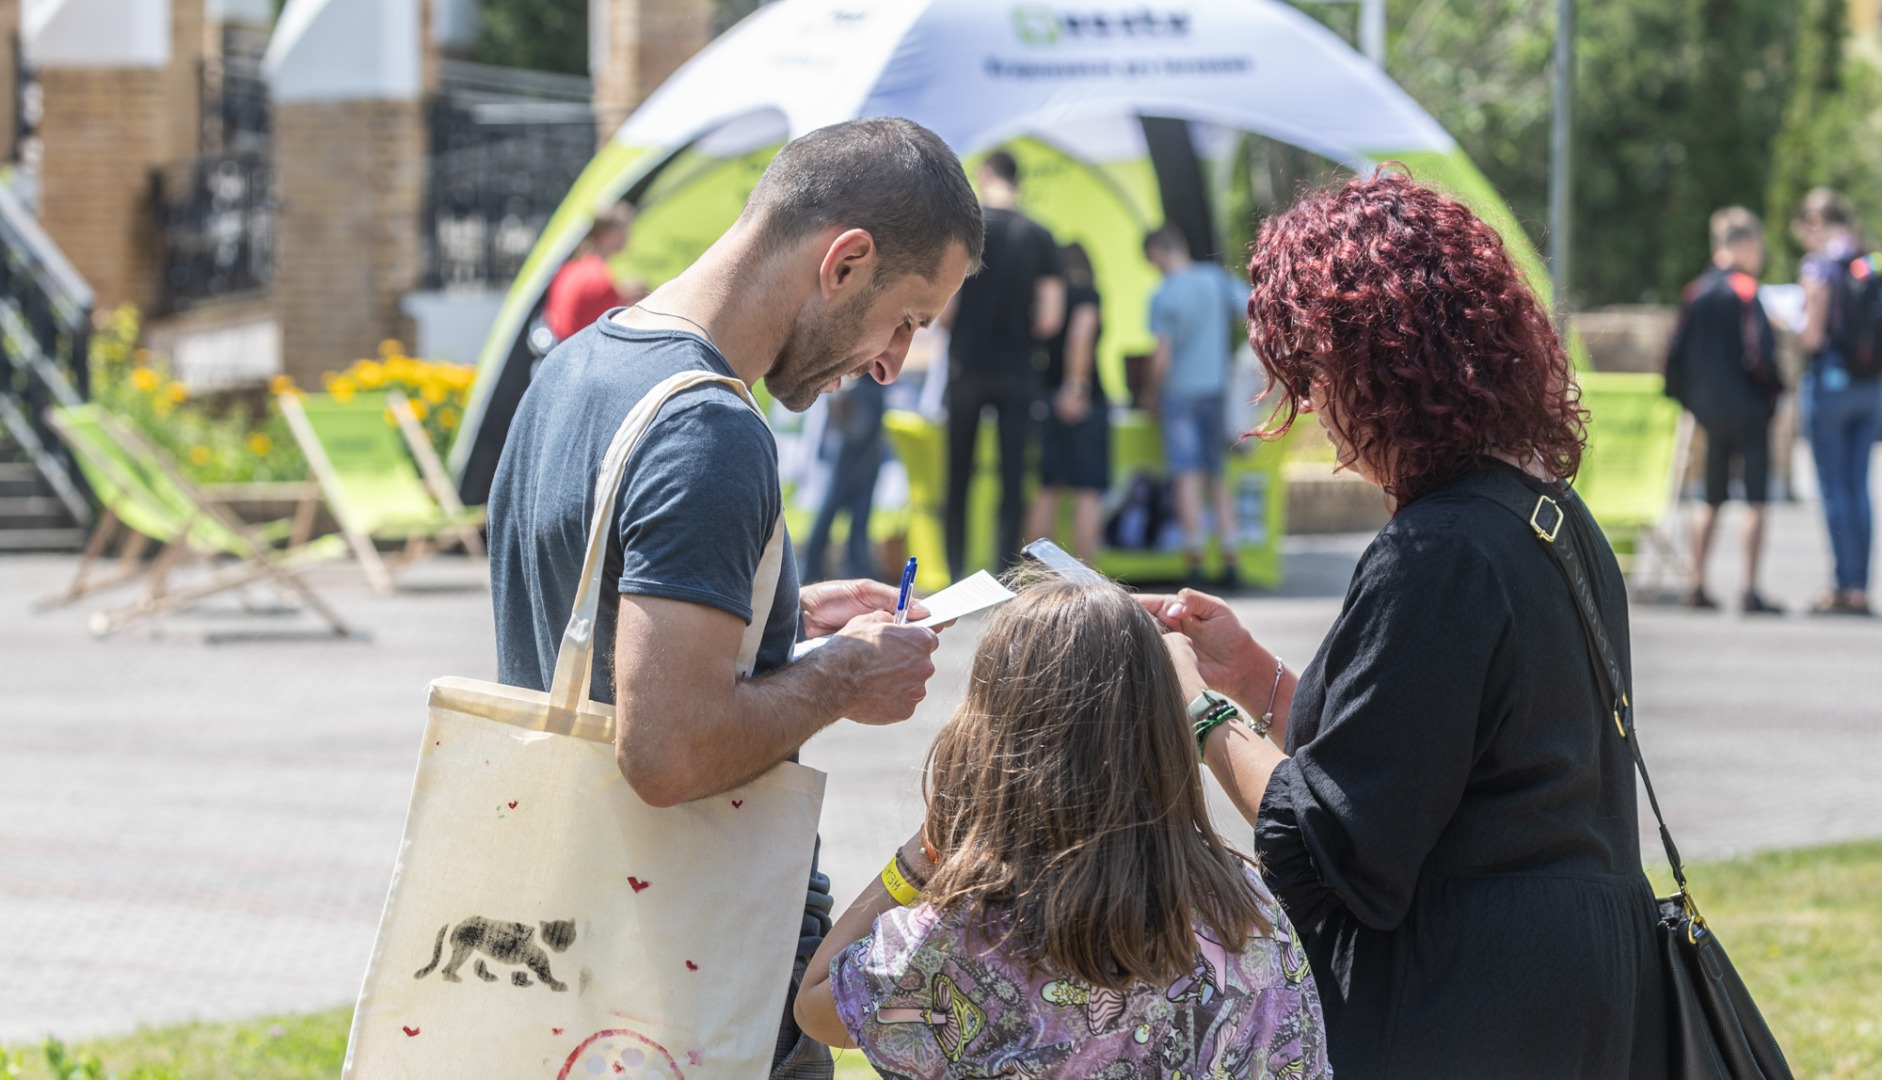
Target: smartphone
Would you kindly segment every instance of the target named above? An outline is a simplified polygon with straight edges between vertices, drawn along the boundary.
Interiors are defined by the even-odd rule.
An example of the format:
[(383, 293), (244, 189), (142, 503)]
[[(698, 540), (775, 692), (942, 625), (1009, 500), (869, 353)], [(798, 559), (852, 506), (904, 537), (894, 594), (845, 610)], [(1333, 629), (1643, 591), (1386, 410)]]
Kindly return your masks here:
[(1050, 539), (1040, 538), (1024, 546), (1021, 555), (1071, 580), (1090, 583), (1102, 582), (1104, 578), (1064, 550)]

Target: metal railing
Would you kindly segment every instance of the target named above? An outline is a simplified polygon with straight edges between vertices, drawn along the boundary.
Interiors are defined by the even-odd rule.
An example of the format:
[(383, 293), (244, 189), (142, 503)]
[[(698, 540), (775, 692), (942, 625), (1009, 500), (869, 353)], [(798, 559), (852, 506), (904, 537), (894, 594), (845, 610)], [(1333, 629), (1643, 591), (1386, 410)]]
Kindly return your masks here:
[(89, 526), (93, 515), (84, 484), (70, 455), (45, 420), (46, 409), (58, 405), (77, 405), (88, 395), (88, 365), (93, 297), (90, 289), (6, 186), (0, 183), (0, 421), (77, 523)]
[(152, 209), (158, 239), (159, 311), (172, 314), (208, 301), (234, 299), (266, 292), (272, 280), (276, 213), (275, 175), (270, 153), (202, 157), (153, 171)]
[(546, 223), (595, 152), (595, 128), (588, 79), (449, 61), (440, 64), (440, 92), (428, 109), (429, 153), (425, 211), (424, 281), (427, 288), (503, 287), (516, 275)]

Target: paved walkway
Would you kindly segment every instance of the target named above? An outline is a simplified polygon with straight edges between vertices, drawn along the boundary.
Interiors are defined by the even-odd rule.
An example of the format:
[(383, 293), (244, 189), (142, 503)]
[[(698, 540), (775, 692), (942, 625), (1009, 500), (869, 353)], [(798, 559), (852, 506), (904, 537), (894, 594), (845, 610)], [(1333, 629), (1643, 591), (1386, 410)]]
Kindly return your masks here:
[[(438, 674), (489, 676), (494, 667), (487, 599), (475, 567), (443, 559), (415, 573), (424, 590), (380, 599), (344, 566), (320, 572), (334, 605), (372, 631), (372, 643), (269, 639), (202, 644), (211, 628), (287, 630), (296, 619), (177, 617), (159, 637), (145, 631), (97, 642), (84, 633), (85, 607), (34, 615), (29, 602), (71, 572), (69, 558), (0, 558), (0, 942), (0, 1041), (121, 1031), (142, 1024), (318, 1008), (351, 1000), (369, 950), (400, 833), (423, 714), (424, 684)], [(1633, 615), (1643, 741), (1683, 850), (1697, 856), (1882, 834), (1882, 623), (1791, 618), (1758, 621), (1640, 605)], [(809, 744), (804, 760), (831, 775), (824, 817), (825, 862), (846, 902), (918, 819), (917, 771), (928, 743), (960, 693), (976, 628), (964, 625), (948, 633), (932, 695), (916, 719), (888, 730), (839, 725)], [(1364, 537), (1293, 540), (1285, 591), (1236, 601), (1244, 620), (1284, 655), (1304, 662), (1331, 621)], [(1796, 607), (1815, 592), (1824, 576), (1821, 529), (1809, 507), (1779, 507), (1774, 515), (1771, 591)], [(1218, 797), (1223, 828), (1246, 835)], [(1730, 553), (1720, 552), (1721, 583), (1731, 581)]]

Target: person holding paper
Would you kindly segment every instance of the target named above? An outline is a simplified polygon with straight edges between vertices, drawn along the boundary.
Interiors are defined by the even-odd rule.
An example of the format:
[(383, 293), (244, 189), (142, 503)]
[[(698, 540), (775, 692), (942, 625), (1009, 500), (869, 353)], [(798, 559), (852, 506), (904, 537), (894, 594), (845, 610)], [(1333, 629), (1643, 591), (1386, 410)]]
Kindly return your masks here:
[[(707, 371), (765, 386), (784, 407), (800, 412), (848, 375), (895, 380), (915, 329), (934, 320), (980, 258), (983, 236), (979, 205), (955, 155), (934, 134), (904, 119), (872, 118), (826, 127), (786, 144), (763, 174), (737, 221), (698, 261), (635, 306), (617, 310), (551, 350), (517, 408), (488, 506), (499, 676), (508, 685), (547, 688), (582, 564), (598, 467), (622, 419), (651, 388), (676, 372)], [(742, 677), (737, 658), (764, 552), (782, 522), (776, 445), (765, 421), (724, 385), (685, 391), (663, 407), (628, 465), (605, 558), (619, 597), (605, 597), (593, 633), (613, 648), (597, 650), (592, 697), (617, 704), (617, 759), (627, 782), (646, 803), (663, 808), (736, 788), (792, 756), (811, 735), (844, 717), (863, 724), (892, 724), (911, 716), (933, 671), (934, 629), (891, 622), (897, 591), (873, 581), (830, 582), (799, 589), (787, 538), (753, 671)], [(785, 1008), (773, 1077), (831, 1076), (829, 1053), (800, 1037)], [(798, 969), (828, 926), (828, 881), (813, 871)], [(799, 632), (832, 640), (800, 663), (790, 663)], [(773, 898), (727, 896), (726, 905), (769, 903)]]
[[(1324, 1003), (1330, 1062), (1339, 1077), (1666, 1077), (1668, 1024), (1653, 893), (1641, 867), (1633, 762), (1595, 672), (1578, 602), (1537, 533), (1554, 521), (1553, 542), (1574, 545), (1625, 684), (1630, 658), (1625, 584), (1599, 527), (1566, 483), (1581, 459), (1585, 422), (1557, 333), (1494, 230), (1453, 199), (1385, 172), (1303, 199), (1263, 224), (1251, 263), (1250, 338), (1280, 397), (1272, 437), (1301, 412), (1318, 412), (1344, 467), (1383, 487), (1396, 512), (1362, 557), (1338, 618), (1306, 667), (1292, 670), (1256, 639), (1222, 600), (1193, 591), (1141, 600), (1160, 619), (1195, 714), (1225, 700), (1240, 718), (1214, 728), (1203, 747), (1208, 765), (1252, 826), (1264, 876), (1301, 931)], [(1546, 497), (1557, 509), (1533, 528), (1511, 506), (1542, 507)]]
[(805, 1032), (835, 1047), (857, 1046), (887, 1078), (1022, 1077), (1085, 1080), (1098, 1077), (1328, 1077), (1326, 1043), (1315, 983), (1288, 916), (1260, 880), (1251, 858), (1227, 845), (1210, 822), (1199, 769), (1197, 738), (1157, 624), (1113, 581), (1035, 573), (1011, 603), (992, 616), (976, 653), (966, 698), (933, 743), (924, 786), (925, 822), (841, 918), (812, 962), (795, 1008)]

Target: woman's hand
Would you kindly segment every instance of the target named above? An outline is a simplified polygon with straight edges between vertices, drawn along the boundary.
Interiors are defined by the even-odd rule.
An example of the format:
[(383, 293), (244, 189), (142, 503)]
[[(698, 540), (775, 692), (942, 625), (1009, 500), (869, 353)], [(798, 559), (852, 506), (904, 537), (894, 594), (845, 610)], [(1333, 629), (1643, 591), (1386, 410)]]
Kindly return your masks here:
[(1075, 424), (1081, 421), (1090, 413), (1090, 401), (1088, 391), (1084, 386), (1074, 384), (1068, 381), (1055, 396), (1054, 409), (1060, 421), (1067, 424)]
[[(1144, 594), (1137, 599), (1168, 630), (1164, 638), (1181, 677), (1188, 662), (1202, 684), (1243, 704), (1259, 705), (1267, 699), (1268, 683), (1264, 681), (1254, 697), (1255, 681), (1272, 680), (1273, 662), (1222, 599), (1186, 588), (1175, 595)], [(1192, 687), (1185, 675), (1184, 693), (1193, 698), (1203, 686)], [(1174, 634), (1185, 640), (1180, 644), (1171, 640)]]

